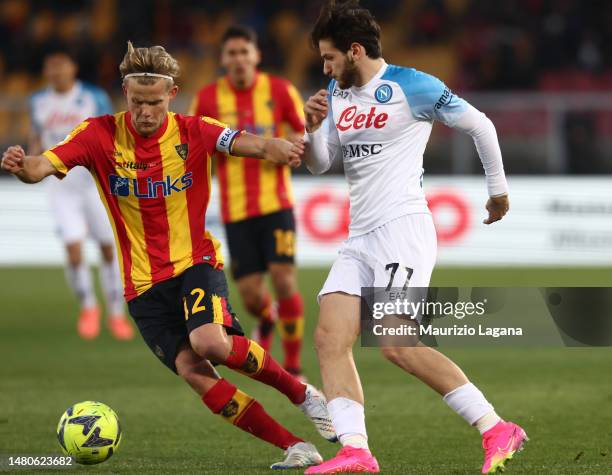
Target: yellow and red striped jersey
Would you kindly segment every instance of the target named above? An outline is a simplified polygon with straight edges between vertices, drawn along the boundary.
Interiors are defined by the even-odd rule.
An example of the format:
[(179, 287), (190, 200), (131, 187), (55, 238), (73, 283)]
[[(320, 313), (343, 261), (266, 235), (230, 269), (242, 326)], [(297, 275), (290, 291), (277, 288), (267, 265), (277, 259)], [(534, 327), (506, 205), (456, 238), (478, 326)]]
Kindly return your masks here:
[(58, 171), (58, 176), (63, 176), (73, 167), (79, 165), (87, 167), (92, 174), (114, 230), (126, 299), (131, 300), (157, 283), (179, 275), (195, 263), (206, 263), (219, 269), (223, 264), (218, 241), (205, 230), (205, 215), (210, 196), (211, 158), (216, 150), (229, 151), (231, 143), (238, 133), (218, 121), (205, 117), (193, 117), (169, 113), (162, 127), (150, 137), (143, 137), (134, 130), (129, 111), (90, 119), (82, 123), (62, 142), (44, 153)]
[[(226, 123), (231, 127), (240, 129), (265, 137), (286, 137), (291, 131), (302, 134), (304, 130), (303, 102), (296, 88), (289, 81), (259, 71), (253, 84), (249, 89), (239, 90), (235, 89), (227, 77), (222, 77), (215, 82), (201, 89), (193, 101), (190, 113), (212, 117)], [(263, 215), (293, 207), (293, 196), (290, 178), (290, 168), (285, 165), (277, 165), (252, 158), (244, 158), (218, 153), (216, 169), (220, 191), (221, 211), (223, 221), (227, 223)]]

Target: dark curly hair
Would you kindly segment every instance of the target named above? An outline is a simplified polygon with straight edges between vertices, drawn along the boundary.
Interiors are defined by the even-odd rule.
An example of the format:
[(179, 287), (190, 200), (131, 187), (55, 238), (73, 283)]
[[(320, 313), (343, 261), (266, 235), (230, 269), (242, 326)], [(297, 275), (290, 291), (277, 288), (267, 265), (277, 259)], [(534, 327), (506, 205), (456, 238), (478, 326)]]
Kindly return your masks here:
[(318, 18), (311, 32), (311, 42), (314, 48), (318, 49), (320, 40), (324, 39), (332, 41), (335, 47), (345, 53), (349, 50), (351, 44), (355, 42), (361, 44), (364, 48), (368, 57), (375, 59), (381, 57), (382, 51), (380, 40), (380, 27), (370, 11), (360, 5), (358, 0), (329, 0), (322, 8)]

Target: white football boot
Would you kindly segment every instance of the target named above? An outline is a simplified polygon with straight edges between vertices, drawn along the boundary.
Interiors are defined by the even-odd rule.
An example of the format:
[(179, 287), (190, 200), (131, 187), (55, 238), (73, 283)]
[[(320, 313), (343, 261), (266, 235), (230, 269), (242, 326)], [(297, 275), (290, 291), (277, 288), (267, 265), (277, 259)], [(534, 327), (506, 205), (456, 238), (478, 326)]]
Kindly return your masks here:
[(282, 470), (286, 469), (303, 468), (315, 465), (321, 464), (324, 460), (313, 444), (306, 442), (299, 442), (287, 448), (284, 453), (285, 457), (282, 461), (272, 464), (270, 468)]
[(312, 421), (320, 435), (325, 439), (331, 442), (337, 442), (338, 439), (330, 416), (327, 407), (327, 402), (325, 396), (311, 384), (306, 384), (306, 396), (304, 402), (298, 405), (301, 411)]

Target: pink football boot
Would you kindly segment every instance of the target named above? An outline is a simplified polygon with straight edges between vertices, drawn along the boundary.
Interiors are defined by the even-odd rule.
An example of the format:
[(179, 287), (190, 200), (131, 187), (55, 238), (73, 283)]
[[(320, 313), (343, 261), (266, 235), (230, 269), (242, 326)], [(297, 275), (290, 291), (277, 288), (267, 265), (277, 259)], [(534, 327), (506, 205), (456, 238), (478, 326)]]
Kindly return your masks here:
[(368, 449), (356, 448), (350, 446), (346, 446), (339, 450), (335, 457), (318, 465), (308, 468), (304, 474), (327, 474), (338, 473), (355, 472), (380, 473), (378, 462)]
[(516, 452), (522, 450), (524, 442), (528, 440), (526, 432), (519, 426), (511, 422), (506, 422), (502, 420), (483, 434), (483, 440), (482, 445), (485, 451), (485, 460), (482, 469), (482, 473), (490, 474), (498, 471), (503, 471), (505, 463), (512, 458)]

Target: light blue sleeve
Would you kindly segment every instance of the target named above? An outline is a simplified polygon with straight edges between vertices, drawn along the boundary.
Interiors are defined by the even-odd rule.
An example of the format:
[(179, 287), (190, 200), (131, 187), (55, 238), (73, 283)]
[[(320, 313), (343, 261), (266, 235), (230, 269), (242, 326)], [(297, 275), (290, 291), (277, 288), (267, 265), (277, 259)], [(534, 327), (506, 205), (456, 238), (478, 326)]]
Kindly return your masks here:
[(409, 68), (389, 65), (381, 79), (395, 82), (400, 86), (406, 98), (412, 114), (417, 120), (430, 121), (437, 120), (451, 127), (455, 122), (468, 108), (468, 103), (450, 90), (444, 83), (434, 76)]
[(326, 126), (328, 143), (331, 149), (330, 152), (332, 159), (336, 159), (336, 149), (340, 149), (340, 141), (337, 128), (336, 127), (334, 119), (332, 106), (333, 102), (332, 99), (334, 90), (337, 84), (336, 80), (332, 79), (328, 86), (328, 114), (322, 126)]
[(328, 118), (332, 117), (331, 121), (333, 122), (332, 102), (333, 92), (335, 88), (336, 84), (336, 80), (332, 79), (329, 83), (327, 88), (328, 92)]
[(94, 98), (96, 106), (96, 111), (95, 116), (99, 116), (113, 113), (112, 104), (108, 95), (101, 88), (87, 84), (83, 86)]

